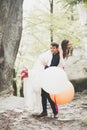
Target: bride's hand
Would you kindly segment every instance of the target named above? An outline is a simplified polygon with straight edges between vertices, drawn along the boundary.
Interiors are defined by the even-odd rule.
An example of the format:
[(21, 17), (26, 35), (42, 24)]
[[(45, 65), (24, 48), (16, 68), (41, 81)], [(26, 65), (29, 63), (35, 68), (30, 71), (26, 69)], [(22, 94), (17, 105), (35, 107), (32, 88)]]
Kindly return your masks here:
[(42, 65), (44, 66), (48, 66), (48, 62), (44, 61), (42, 61)]

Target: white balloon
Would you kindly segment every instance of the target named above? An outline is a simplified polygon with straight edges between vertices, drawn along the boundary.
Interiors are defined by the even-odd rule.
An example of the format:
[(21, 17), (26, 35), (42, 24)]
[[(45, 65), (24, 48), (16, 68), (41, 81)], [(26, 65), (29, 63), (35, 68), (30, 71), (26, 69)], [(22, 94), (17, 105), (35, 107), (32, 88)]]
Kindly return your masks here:
[(66, 74), (64, 70), (62, 68), (58, 67), (50, 67), (46, 69), (45, 69), (42, 75), (41, 80), (42, 88), (47, 92), (51, 94), (57, 94), (61, 92), (65, 89), (66, 86), (67, 88), (68, 83), (68, 79)]

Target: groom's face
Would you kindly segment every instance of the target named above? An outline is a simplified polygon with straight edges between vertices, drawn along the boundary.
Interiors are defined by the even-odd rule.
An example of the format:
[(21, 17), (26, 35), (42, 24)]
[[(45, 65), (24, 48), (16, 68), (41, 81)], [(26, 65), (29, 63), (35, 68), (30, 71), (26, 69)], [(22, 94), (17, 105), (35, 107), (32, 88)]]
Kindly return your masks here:
[(56, 46), (52, 46), (51, 44), (50, 49), (51, 53), (54, 54), (58, 53), (59, 50), (58, 49)]

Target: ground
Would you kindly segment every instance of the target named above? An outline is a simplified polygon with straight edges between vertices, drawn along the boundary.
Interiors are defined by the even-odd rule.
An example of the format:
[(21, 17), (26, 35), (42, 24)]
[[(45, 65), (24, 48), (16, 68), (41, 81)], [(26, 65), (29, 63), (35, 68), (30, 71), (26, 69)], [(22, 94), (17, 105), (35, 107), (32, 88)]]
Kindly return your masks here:
[(76, 93), (74, 99), (69, 103), (65, 105), (59, 106), (59, 115), (57, 119), (52, 118), (52, 112), (50, 107), (48, 103), (48, 117), (41, 118), (37, 118), (33, 117), (24, 104), (24, 99), (25, 98), (12, 96), (8, 97), (1, 97), (0, 100), (0, 130), (61, 130), (87, 130), (87, 98), (86, 94), (78, 93)]

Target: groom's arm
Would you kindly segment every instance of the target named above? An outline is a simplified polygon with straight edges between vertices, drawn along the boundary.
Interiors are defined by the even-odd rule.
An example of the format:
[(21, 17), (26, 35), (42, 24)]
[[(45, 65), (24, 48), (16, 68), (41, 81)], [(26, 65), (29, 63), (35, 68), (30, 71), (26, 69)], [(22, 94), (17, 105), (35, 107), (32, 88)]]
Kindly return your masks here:
[(47, 69), (49, 66), (46, 65), (44, 68), (45, 69)]

